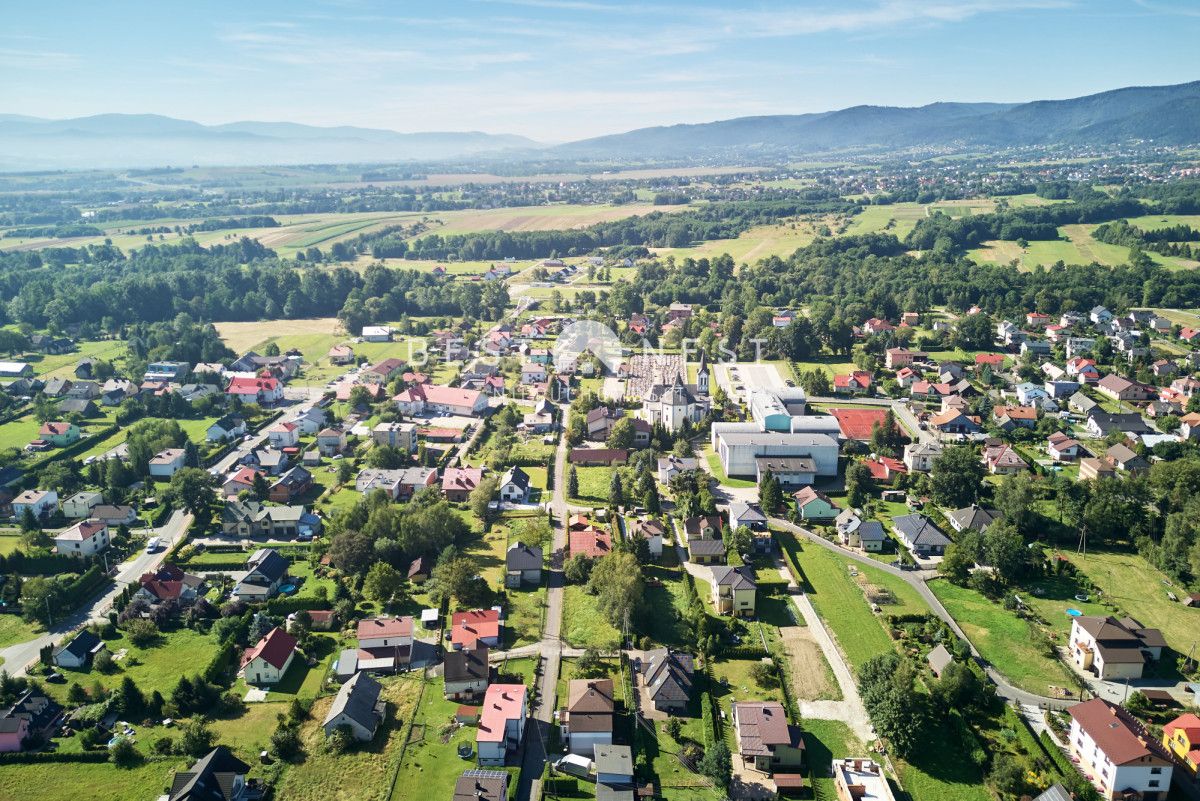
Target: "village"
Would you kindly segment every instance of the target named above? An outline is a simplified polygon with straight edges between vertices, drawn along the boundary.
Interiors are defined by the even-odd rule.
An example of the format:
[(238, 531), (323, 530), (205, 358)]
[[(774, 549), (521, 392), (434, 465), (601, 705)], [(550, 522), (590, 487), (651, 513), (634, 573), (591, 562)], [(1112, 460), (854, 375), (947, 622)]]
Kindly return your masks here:
[[(1168, 470), (1200, 437), (1199, 333), (1150, 310), (1027, 315), (1016, 322), (935, 309), (861, 321), (848, 359), (729, 361), (697, 334), (720, 325), (702, 305), (677, 302), (618, 321), (611, 353), (556, 348), (559, 335), (584, 318), (525, 299), (493, 326), (449, 325), (416, 339), (388, 323), (370, 324), (320, 347), (290, 347), (286, 336), (222, 362), (149, 361), (143, 374), (124, 377), (66, 336), (30, 341), (58, 362), (0, 362), (26, 443), (5, 471), (4, 632), (0, 752), (89, 752), (117, 760), (193, 758), (162, 797), (182, 801), (233, 786), (233, 799), (302, 794), (333, 776), (362, 792), (417, 786), (455, 801), (539, 798), (897, 798), (925, 785), (955, 784), (904, 740), (937, 741), (968, 783), (971, 767), (952, 737), (887, 717), (869, 678), (889, 659), (906, 665), (909, 695), (957, 706), (956, 726), (1035, 780), (1009, 780), (1055, 801), (1091, 782), (1103, 797), (1195, 787), (1200, 725), (1192, 636), (1200, 619), (1200, 594), (1168, 581), (1126, 608), (1120, 586), (1085, 571), (1106, 537), (1086, 505), (1125, 482), (1184, 482)], [(789, 336), (801, 313), (776, 307), (765, 316), (775, 336)], [(1081, 534), (1038, 534), (1030, 509), (1066, 530), (1069, 510)], [(135, 423), (119, 419), (132, 400), (154, 411)], [(555, 258), (537, 266), (572, 278), (579, 270)], [(1099, 517), (1129, 513), (1110, 498)], [(509, 280), (507, 265), (481, 280)]]

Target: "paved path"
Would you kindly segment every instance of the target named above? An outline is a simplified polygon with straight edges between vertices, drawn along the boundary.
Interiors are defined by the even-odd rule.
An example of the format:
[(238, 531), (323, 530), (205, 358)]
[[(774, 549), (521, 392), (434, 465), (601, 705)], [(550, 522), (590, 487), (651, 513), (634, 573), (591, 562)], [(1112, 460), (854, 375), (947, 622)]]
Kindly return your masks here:
[(186, 532), (192, 521), (192, 516), (177, 510), (162, 527), (152, 530), (151, 536), (158, 536), (162, 542), (162, 547), (153, 553), (146, 553), (144, 549), (136, 552), (118, 567), (112, 588), (62, 620), (55, 619), (48, 632), (34, 639), (0, 649), (0, 656), (4, 661), (5, 669), (15, 675), (23, 675), (26, 667), (37, 659), (42, 647), (60, 641), (64, 635), (106, 615), (113, 601), (126, 585), (137, 581), (142, 574), (155, 569), (162, 563), (173, 544)]
[(1017, 703), (1046, 708), (1064, 709), (1079, 702), (1074, 699), (1053, 698), (1030, 693), (1014, 686), (998, 671), (987, 662), (927, 585), (926, 580), (937, 574), (931, 571), (906, 571), (877, 561), (857, 552), (846, 549), (819, 536), (808, 530), (780, 518), (770, 518), (770, 524), (841, 555), (898, 577), (912, 586), (935, 614), (947, 624), (956, 635), (968, 643), (971, 653), (997, 687), (997, 695)]

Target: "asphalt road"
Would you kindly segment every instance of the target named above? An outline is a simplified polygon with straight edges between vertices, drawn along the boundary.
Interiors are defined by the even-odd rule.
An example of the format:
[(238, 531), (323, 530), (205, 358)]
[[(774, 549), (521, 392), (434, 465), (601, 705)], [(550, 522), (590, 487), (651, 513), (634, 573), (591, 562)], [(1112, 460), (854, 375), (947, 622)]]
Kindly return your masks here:
[(112, 588), (66, 618), (60, 620), (56, 619), (48, 632), (32, 640), (16, 644), (0, 650), (5, 669), (15, 675), (23, 675), (25, 667), (38, 658), (40, 650), (46, 645), (59, 642), (67, 634), (95, 619), (102, 619), (116, 597), (127, 584), (137, 581), (142, 574), (156, 569), (165, 558), (172, 545), (185, 534), (192, 520), (191, 515), (177, 510), (162, 527), (152, 530), (151, 536), (158, 536), (163, 545), (154, 554), (139, 550), (118, 567)]

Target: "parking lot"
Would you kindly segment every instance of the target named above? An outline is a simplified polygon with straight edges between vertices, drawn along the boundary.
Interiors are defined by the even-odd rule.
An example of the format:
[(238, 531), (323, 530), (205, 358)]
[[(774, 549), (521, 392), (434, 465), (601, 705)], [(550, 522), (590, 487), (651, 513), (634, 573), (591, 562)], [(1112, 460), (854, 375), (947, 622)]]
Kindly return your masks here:
[(741, 362), (714, 365), (715, 379), (729, 397), (743, 403), (747, 402), (751, 392), (758, 390), (782, 389), (787, 386), (775, 364)]

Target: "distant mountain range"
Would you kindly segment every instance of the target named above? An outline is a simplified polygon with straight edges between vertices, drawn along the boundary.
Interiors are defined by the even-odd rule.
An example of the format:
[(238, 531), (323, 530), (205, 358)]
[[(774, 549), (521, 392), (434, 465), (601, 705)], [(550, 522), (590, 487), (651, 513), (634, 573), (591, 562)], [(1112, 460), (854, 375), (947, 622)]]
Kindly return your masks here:
[(467, 157), (520, 159), (534, 158), (642, 160), (651, 159), (736, 159), (892, 150), (909, 148), (982, 149), (1046, 145), (1102, 145), (1144, 140), (1170, 145), (1200, 143), (1200, 85), (1199, 81), (1171, 86), (1125, 88), (1067, 100), (1020, 103), (936, 103), (916, 108), (857, 106), (824, 113), (746, 117), (708, 123), (652, 127), (548, 147), (521, 136), (465, 132), (398, 133), (394, 131), (343, 126), (326, 128), (285, 122), (239, 122), (213, 126), (156, 115), (105, 114), (62, 121), (0, 113), (0, 170), (153, 166), (225, 165), (431, 161)]

